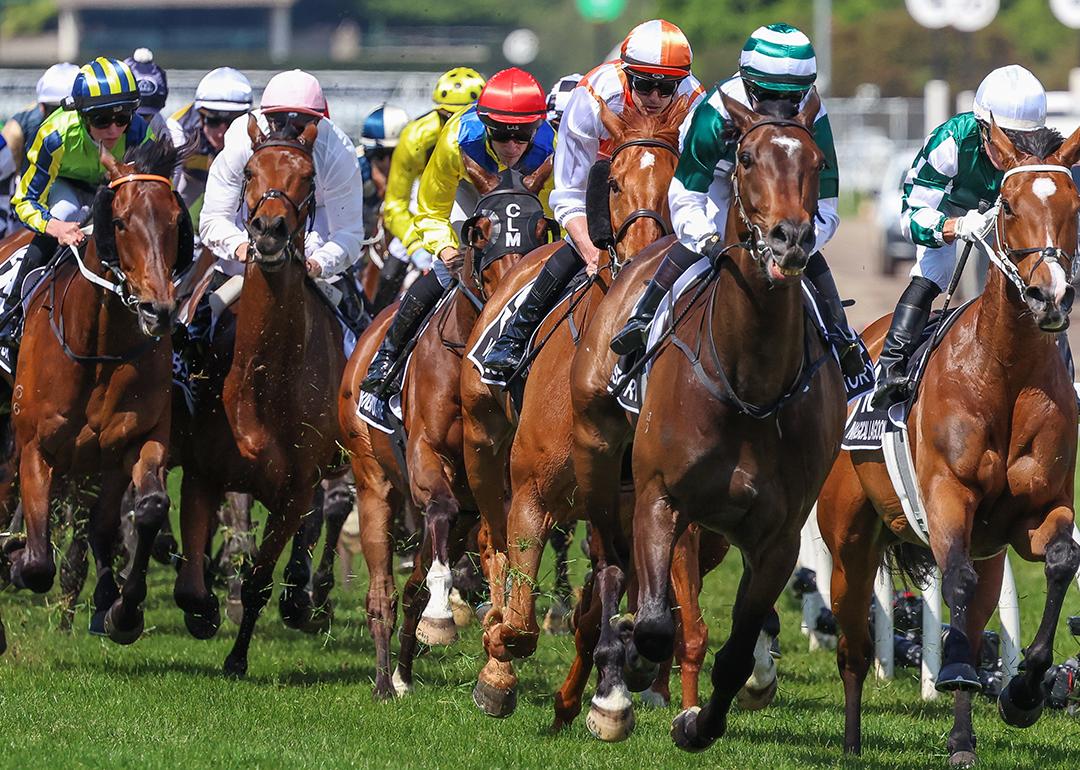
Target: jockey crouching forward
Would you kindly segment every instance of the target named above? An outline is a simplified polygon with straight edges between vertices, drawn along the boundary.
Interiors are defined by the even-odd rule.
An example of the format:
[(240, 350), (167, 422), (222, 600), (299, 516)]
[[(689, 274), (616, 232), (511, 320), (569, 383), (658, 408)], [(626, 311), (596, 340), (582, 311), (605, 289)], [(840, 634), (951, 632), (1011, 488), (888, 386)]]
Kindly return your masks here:
[[(420, 323), (453, 283), (462, 265), (458, 237), (449, 219), (459, 186), (466, 185), (474, 198), (479, 199), (467, 175), (462, 156), (463, 152), (493, 174), (512, 168), (527, 176), (539, 168), (554, 151), (555, 134), (545, 119), (547, 111), (545, 91), (531, 74), (512, 67), (491, 77), (475, 105), (449, 120), (422, 175), (418, 200), (418, 212), (413, 225), (427, 250), (438, 257), (432, 269), (419, 279), (406, 291), (394, 319), (361, 387), (368, 392), (396, 393), (397, 382), (385, 383), (400, 351), (418, 330)], [(551, 180), (539, 194), (547, 211)]]
[[(728, 212), (732, 199), (732, 175), (738, 138), (729, 131), (729, 117), (721, 99), (721, 93), (755, 110), (770, 103), (781, 112), (797, 113), (805, 103), (816, 79), (816, 58), (811, 43), (802, 32), (785, 24), (774, 24), (755, 30), (741, 52), (739, 74), (716, 86), (686, 118), (681, 133), (681, 155), (668, 195), (673, 226), (682, 248), (670, 249), (643, 293), (625, 327), (614, 338), (610, 347), (619, 354), (628, 354), (644, 346), (647, 329), (664, 295), (671, 291), (678, 277), (704, 254), (713, 258), (723, 245)], [(814, 244), (805, 274), (820, 293), (825, 319), (835, 344), (838, 340), (844, 374), (854, 377), (864, 369), (856, 337), (847, 324), (843, 306), (821, 250), (834, 234), (840, 221), (837, 211), (838, 183), (837, 164), (829, 120), (823, 105), (816, 116), (813, 138), (825, 155), (827, 166), (820, 172), (818, 210), (814, 218)]]
[(426, 270), (432, 266), (432, 255), (425, 249), (419, 232), (413, 228), (414, 216), (411, 206), (414, 184), (419, 180), (433, 153), (438, 139), (448, 120), (474, 104), (485, 85), (485, 80), (477, 71), (466, 67), (456, 67), (439, 76), (433, 90), (434, 109), (409, 123), (402, 129), (391, 158), (383, 205), (384, 224), (392, 237), (388, 248), (394, 259), (388, 259), (381, 270), (379, 289), (373, 303), (375, 307), (383, 307), (395, 298), (404, 280), (410, 260), (419, 269)]
[(1036, 131), (1046, 124), (1046, 93), (1036, 76), (1019, 65), (1010, 65), (990, 72), (977, 89), (973, 111), (956, 115), (934, 130), (917, 156), (905, 181), (901, 222), (903, 234), (916, 246), (916, 262), (910, 273), (912, 280), (899, 299), (879, 358), (872, 404), (875, 408), (902, 402), (911, 394), (907, 367), (927, 322), (933, 301), (949, 283), (956, 264), (956, 239), (972, 242), (992, 232), (997, 211), (978, 212), (979, 202), (993, 203), (998, 197), (1004, 173), (993, 165), (987, 151), (991, 117), (1015, 145), (1025, 133)]
[(13, 346), (21, 314), (21, 301), (24, 280), (31, 271), (46, 264), (59, 246), (79, 246), (85, 239), (79, 223), (87, 214), (98, 187), (107, 177), (100, 155), (106, 151), (119, 162), (128, 148), (137, 146), (153, 136), (147, 124), (135, 112), (139, 102), (139, 93), (134, 75), (126, 64), (117, 60), (99, 57), (81, 68), (75, 79), (71, 96), (43, 122), (27, 154), (28, 167), (20, 179), (11, 205), (24, 226), (35, 232), (3, 308), (4, 313), (11, 311), (8, 322), (0, 332), (0, 343)]
[(549, 257), (524, 301), (484, 360), (485, 367), (492, 373), (510, 375), (523, 360), (529, 339), (551, 306), (577, 272), (585, 265), (591, 274), (597, 269), (600, 253), (589, 238), (586, 216), (586, 190), (589, 171), (598, 158), (610, 152), (610, 138), (602, 125), (598, 101), (603, 100), (616, 115), (627, 109), (653, 115), (661, 113), (674, 99), (684, 95), (697, 99), (703, 90), (690, 72), (693, 51), (679, 27), (662, 20), (651, 20), (636, 26), (622, 43), (620, 59), (602, 65), (586, 75), (573, 91), (562, 117), (554, 163), (554, 189), (550, 195), (556, 221), (567, 231), (569, 243)]
[[(358, 259), (364, 234), (362, 185), (354, 147), (348, 137), (328, 119), (326, 101), (319, 83), (314, 76), (298, 69), (275, 75), (268, 83), (262, 95), (260, 109), (251, 113), (262, 131), (299, 135), (310, 122), (318, 123), (318, 132), (312, 151), (315, 170), (315, 196), (316, 210), (313, 230), (307, 234), (305, 245), (305, 264), (309, 277), (331, 279)], [(225, 273), (242, 274), (248, 253), (250, 236), (237, 222), (246, 165), (253, 152), (246, 116), (233, 121), (225, 133), (224, 146), (210, 167), (199, 229), (203, 245), (217, 256)]]

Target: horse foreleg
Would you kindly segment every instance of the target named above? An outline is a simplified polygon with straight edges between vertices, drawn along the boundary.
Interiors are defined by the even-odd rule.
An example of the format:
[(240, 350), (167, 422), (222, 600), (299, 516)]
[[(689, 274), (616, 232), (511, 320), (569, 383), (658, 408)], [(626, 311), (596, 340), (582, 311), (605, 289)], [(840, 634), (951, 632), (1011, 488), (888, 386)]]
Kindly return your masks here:
[(61, 630), (71, 631), (74, 620), (77, 603), (88, 574), (88, 562), (87, 557), (89, 512), (82, 506), (74, 506), (70, 512), (71, 539), (60, 565), (60, 584), (62, 593), (61, 600), (62, 615), (60, 623)]
[[(354, 465), (360, 514), (360, 540), (369, 578), (366, 605), (369, 630), (375, 642), (376, 654), (376, 668), (373, 695), (376, 699), (387, 699), (393, 697), (396, 689), (391, 677), (391, 641), (396, 619), (398, 598), (393, 573), (392, 529), (394, 508), (392, 498), (401, 497), (394, 493), (385, 479), (381, 492), (368, 484), (362, 471), (354, 459)], [(399, 694), (405, 694), (408, 688), (404, 684)]]
[(590, 572), (583, 587), (581, 600), (574, 611), (575, 658), (563, 684), (554, 696), (555, 718), (551, 729), (554, 733), (569, 725), (580, 712), (583, 692), (593, 667), (593, 653), (600, 635), (601, 612), (602, 606), (594, 574)]
[(184, 622), (189, 632), (196, 638), (207, 639), (215, 635), (220, 625), (220, 611), (217, 597), (210, 591), (206, 583), (206, 551), (212, 535), (212, 525), (223, 495), (223, 490), (190, 468), (186, 468), (181, 482), (181, 535), (183, 547), (183, 557), (174, 588), (174, 601), (184, 612)]
[[(428, 599), (422, 611), (416, 631), (418, 640), (430, 646), (442, 646), (454, 643), (458, 637), (450, 601), (450, 593), (453, 581), (451, 567), (454, 563), (449, 552), (450, 530), (457, 525), (459, 506), (443, 474), (443, 462), (429, 451), (414, 455), (410, 468), (415, 470), (412, 486), (428, 498), (424, 510), (425, 525), (423, 542), (421, 546), (422, 562), (425, 568)], [(430, 485), (424, 485), (425, 477), (437, 476)]]
[(669, 600), (669, 583), (672, 570), (673, 553), (676, 540), (677, 517), (664, 490), (660, 489), (658, 480), (644, 485), (636, 500), (633, 524), (634, 546), (634, 562), (638, 585), (638, 598), (634, 629), (634, 644), (638, 653), (646, 659), (659, 665), (674, 655), (675, 627)]
[(231, 621), (238, 625), (242, 619), (242, 603), (240, 597), (243, 576), (249, 568), (255, 552), (254, 538), (251, 529), (251, 509), (254, 503), (251, 494), (228, 492), (219, 510), (223, 535), (223, 544), (218, 569), (221, 575), (225, 577), (227, 588), (226, 614)]
[(95, 563), (96, 583), (93, 595), (93, 607), (88, 631), (94, 635), (107, 636), (105, 619), (108, 612), (119, 597), (120, 593), (114, 572), (119, 535), (122, 502), (128, 479), (119, 474), (112, 474), (101, 480), (100, 491), (89, 507), (89, 518), (87, 536)]
[(675, 600), (677, 620), (677, 638), (676, 653), (679, 663), (682, 694), (682, 705), (684, 709), (698, 705), (700, 672), (708, 646), (708, 628), (703, 619), (699, 601), (702, 580), (699, 554), (702, 540), (700, 529), (695, 526), (687, 529), (676, 543), (671, 566), (671, 586)]
[(569, 579), (569, 550), (576, 528), (576, 521), (553, 526), (550, 535), (550, 541), (555, 557), (555, 582), (553, 592), (553, 603), (546, 613), (543, 623), (543, 632), (553, 635), (561, 635), (569, 632), (568, 618), (571, 612), (571, 597), (572, 589)]
[(45, 460), (36, 441), (31, 441), (23, 448), (20, 460), (20, 489), (26, 534), (25, 545), (10, 555), (10, 581), (18, 588), (29, 589), (37, 593), (45, 593), (51, 589), (55, 578), (56, 569), (49, 535), (50, 525), (49, 509), (53, 491), (53, 469)]
[(308, 630), (320, 632), (328, 629), (333, 619), (333, 607), (328, 596), (334, 585), (335, 556), (337, 552), (341, 531), (355, 503), (355, 497), (346, 478), (342, 477), (323, 482), (323, 519), (325, 527), (325, 540), (319, 566), (312, 578), (312, 616)]
[(293, 535), (291, 553), (284, 570), (281, 590), (279, 596), (279, 611), (285, 625), (291, 629), (306, 630), (312, 614), (312, 604), (309, 586), (312, 574), (312, 558), (313, 550), (322, 529), (324, 492), (322, 486), (318, 485), (315, 490), (311, 509), (304, 512), (298, 531)]
[(1004, 721), (1012, 726), (1027, 727), (1037, 721), (1042, 712), (1044, 698), (1042, 684), (1046, 672), (1053, 663), (1053, 642), (1066, 592), (1080, 565), (1080, 546), (1072, 538), (1074, 512), (1070, 507), (1061, 506), (1051, 511), (1038, 527), (1030, 530), (1022, 527), (1025, 536), (1017, 538), (1014, 546), (1023, 558), (1030, 560), (1044, 560), (1047, 594), (1040, 625), (1031, 644), (1025, 649), (1024, 670), (1010, 681), (999, 697), (999, 710)]

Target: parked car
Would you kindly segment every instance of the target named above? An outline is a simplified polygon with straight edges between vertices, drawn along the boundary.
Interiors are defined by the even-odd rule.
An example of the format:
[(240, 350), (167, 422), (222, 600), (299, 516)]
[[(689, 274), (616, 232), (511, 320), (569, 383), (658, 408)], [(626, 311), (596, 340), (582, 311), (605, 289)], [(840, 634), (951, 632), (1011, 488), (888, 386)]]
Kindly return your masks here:
[(901, 146), (895, 150), (883, 176), (879, 190), (877, 204), (877, 219), (880, 229), (879, 256), (882, 273), (890, 276), (896, 274), (898, 263), (915, 261), (915, 246), (902, 235), (900, 220), (904, 182), (919, 146)]

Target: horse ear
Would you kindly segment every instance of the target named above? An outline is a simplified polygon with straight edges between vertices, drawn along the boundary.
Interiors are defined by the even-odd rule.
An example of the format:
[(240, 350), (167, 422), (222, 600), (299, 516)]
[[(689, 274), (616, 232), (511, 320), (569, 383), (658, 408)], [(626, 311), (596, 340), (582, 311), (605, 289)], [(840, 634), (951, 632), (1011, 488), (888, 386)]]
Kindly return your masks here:
[(485, 195), (497, 188), (499, 181), (499, 176), (489, 172), (473, 159), (462, 149), (460, 154), (467, 174), (481, 196)]
[(1000, 171), (1006, 171), (1018, 164), (1022, 157), (1011, 141), (1001, 128), (997, 125), (991, 113), (989, 129), (989, 140), (984, 145), (991, 163)]
[(306, 147), (313, 147), (317, 138), (318, 130), (318, 121), (314, 121), (307, 124), (297, 141), (302, 145)]
[(108, 150), (105, 149), (104, 146), (100, 146), (100, 160), (105, 170), (107, 179), (111, 181), (120, 176), (121, 172), (120, 165)]
[(615, 144), (617, 145), (622, 143), (625, 130), (625, 124), (621, 118), (612, 111), (602, 99), (597, 99), (601, 122)]
[(490, 241), (492, 222), (487, 216), (479, 216), (469, 223), (467, 234), (467, 242), (469, 246), (476, 250), (481, 251), (488, 247)]
[(721, 100), (724, 107), (730, 117), (735, 128), (738, 134), (743, 134), (753, 123), (756, 117), (757, 113), (745, 106), (735, 99), (720, 91)]
[(1080, 162), (1080, 126), (1071, 135), (1067, 137), (1058, 150), (1055, 155), (1061, 165), (1070, 168)]
[(796, 119), (813, 134), (813, 129), (816, 118), (820, 110), (821, 104), (820, 97), (817, 91), (816, 87), (812, 87), (809, 96)]
[(259, 144), (266, 138), (258, 124), (257, 118), (253, 113), (249, 113), (248, 118), (248, 135), (253, 147)]
[(536, 170), (523, 179), (523, 185), (525, 189), (534, 194), (538, 194), (551, 175), (553, 168), (553, 154), (551, 154), (545, 160)]

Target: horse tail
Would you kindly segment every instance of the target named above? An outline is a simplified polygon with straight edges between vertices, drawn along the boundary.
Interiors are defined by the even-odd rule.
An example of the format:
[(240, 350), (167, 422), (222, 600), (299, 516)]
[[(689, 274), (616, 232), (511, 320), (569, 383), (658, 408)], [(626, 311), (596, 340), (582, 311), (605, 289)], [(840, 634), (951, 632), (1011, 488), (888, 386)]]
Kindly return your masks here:
[(914, 543), (906, 542), (901, 542), (886, 547), (886, 558), (890, 573), (894, 575), (898, 574), (905, 580), (916, 586), (922, 591), (926, 589), (937, 565), (930, 550)]

